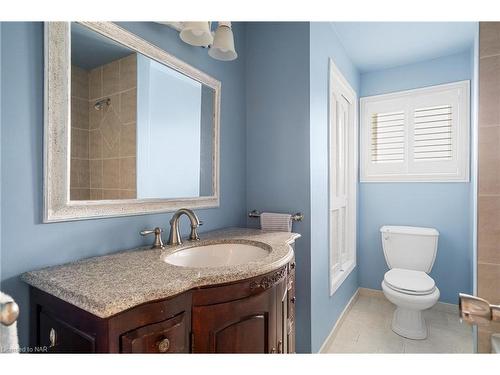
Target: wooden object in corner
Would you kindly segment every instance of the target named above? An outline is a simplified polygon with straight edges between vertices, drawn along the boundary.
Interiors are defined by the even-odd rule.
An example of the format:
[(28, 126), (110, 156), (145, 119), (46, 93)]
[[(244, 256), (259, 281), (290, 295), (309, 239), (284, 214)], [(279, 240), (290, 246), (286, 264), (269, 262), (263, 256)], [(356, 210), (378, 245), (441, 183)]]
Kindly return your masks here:
[(107, 318), (101, 318), (33, 287), (30, 288), (30, 345), (34, 352), (73, 353), (277, 353), (295, 353), (295, 265), (293, 261), (268, 274), (232, 283), (194, 289), (170, 298), (146, 303)]

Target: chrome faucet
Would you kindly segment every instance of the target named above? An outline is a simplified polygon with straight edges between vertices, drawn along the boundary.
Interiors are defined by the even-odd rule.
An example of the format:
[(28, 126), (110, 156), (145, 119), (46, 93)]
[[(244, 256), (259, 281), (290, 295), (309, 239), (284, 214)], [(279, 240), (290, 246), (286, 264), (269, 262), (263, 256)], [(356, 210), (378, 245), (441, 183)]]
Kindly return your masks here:
[(197, 216), (193, 211), (189, 209), (182, 208), (175, 212), (170, 221), (170, 233), (168, 241), (168, 245), (178, 245), (182, 244), (181, 236), (179, 229), (179, 219), (183, 214), (187, 215), (190, 221), (191, 228), (191, 232), (189, 238), (190, 241), (196, 241), (200, 239), (197, 233), (197, 229), (202, 223)]

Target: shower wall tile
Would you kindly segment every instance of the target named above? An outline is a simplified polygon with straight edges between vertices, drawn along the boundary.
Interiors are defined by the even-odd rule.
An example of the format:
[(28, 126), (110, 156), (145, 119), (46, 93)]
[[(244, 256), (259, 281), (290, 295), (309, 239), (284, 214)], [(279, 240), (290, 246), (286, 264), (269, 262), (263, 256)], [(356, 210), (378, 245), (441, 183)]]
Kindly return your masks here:
[(109, 158), (119, 158), (119, 152), (120, 148), (119, 139), (111, 145), (102, 137), (102, 148), (103, 152), (102, 154), (104, 159)]
[(479, 73), (479, 124), (481, 127), (495, 125), (500, 125), (500, 55), (496, 56), (491, 56), (486, 58), (482, 58), (480, 62)]
[(103, 112), (103, 116), (105, 116), (109, 111), (113, 110), (115, 114), (119, 116), (120, 110), (120, 93), (116, 93), (116, 94), (109, 95), (106, 97), (109, 97), (111, 101), (109, 106), (105, 107), (104, 111)]
[(87, 200), (90, 196), (90, 189), (89, 162), (88, 158), (89, 138), (88, 126), (89, 128), (88, 109), (89, 92), (88, 81), (88, 72), (82, 68), (72, 65), (71, 70), (71, 98), (70, 102), (71, 106), (70, 110), (71, 128), (71, 148), (70, 153), (71, 157), (70, 164), (70, 200)]
[(90, 196), (90, 189), (71, 188), (70, 191), (70, 200), (89, 200)]
[(102, 96), (108, 96), (120, 91), (120, 64), (119, 59), (103, 66), (102, 69)]
[(121, 130), (120, 137), (120, 143), (119, 141), (120, 147), (119, 156), (121, 157), (136, 156), (136, 124), (134, 123), (123, 125)]
[(136, 122), (137, 106), (137, 101), (136, 94), (137, 96), (137, 91), (135, 88), (130, 90), (123, 92), (120, 97), (121, 104), (120, 111), (120, 116), (123, 123), (129, 123)]
[(120, 60), (120, 91), (128, 90), (136, 87), (137, 83), (137, 54), (133, 54), (121, 59)]
[(120, 175), (119, 171), (120, 165), (120, 159), (103, 159), (103, 183), (102, 187), (105, 189), (120, 189)]
[(116, 199), (120, 199), (121, 195), (121, 191), (117, 189), (103, 189), (103, 194), (102, 199), (108, 199), (112, 200)]
[(89, 80), (88, 73), (86, 70), (72, 64), (71, 69), (71, 96), (87, 100), (89, 99)]
[[(88, 103), (89, 143), (90, 175), (91, 196), (95, 199), (132, 199), (136, 197), (136, 167), (135, 163), (136, 151), (136, 120), (137, 60), (136, 53), (92, 70), (89, 76), (89, 83), (90, 99)], [(96, 100), (110, 98), (110, 103), (97, 110), (95, 106)], [(130, 162), (123, 158), (133, 159), (135, 162)]]
[[(486, 299), (491, 303), (496, 304), (500, 303), (500, 240), (500, 22), (480, 22), (480, 36), (479, 85), (479, 141), (478, 164), (479, 173), (478, 212), (478, 296)], [(490, 339), (491, 333), (500, 332), (500, 324), (492, 324), (478, 328), (478, 352), (487, 353), (491, 350)]]
[(500, 194), (500, 126), (491, 126), (489, 127), (482, 127), (479, 132), (479, 194)]
[(136, 157), (127, 157), (125, 158), (120, 158), (120, 169), (119, 173), (120, 183), (119, 185), (120, 189), (136, 189)]
[(500, 22), (480, 22), (480, 45), (479, 49), (480, 57), (485, 57), (493, 55), (500, 55)]
[(90, 71), (89, 76), (89, 99), (92, 99), (91, 100), (100, 98), (103, 96), (102, 89), (102, 67), (98, 67)]
[(102, 135), (104, 143), (111, 149), (118, 145), (119, 140), (122, 126), (123, 125), (112, 107), (104, 116), (100, 126), (100, 131)]
[[(500, 238), (500, 196), (494, 195), (489, 196), (480, 195), (478, 199), (478, 243), (479, 247), (478, 256), (478, 261), (486, 263), (495, 263), (500, 264), (499, 238)], [(481, 274), (479, 280), (482, 276)]]
[(95, 105), (96, 99), (91, 99), (88, 104), (89, 120), (89, 129), (92, 130), (98, 129), (100, 126), (103, 115), (103, 111), (99, 111), (95, 109)]
[(98, 189), (102, 189), (103, 183), (103, 162), (102, 158), (97, 160), (90, 160), (89, 162), (90, 174), (90, 188), (93, 190)]
[(88, 99), (84, 99), (71, 96), (71, 126), (82, 129), (89, 129), (89, 118), (88, 103)]
[(102, 200), (103, 198), (103, 191), (100, 187), (99, 189), (90, 189), (90, 199), (93, 200)]
[(89, 159), (77, 159), (73, 158), (71, 161), (71, 169), (72, 171), (70, 179), (71, 179), (70, 183), (72, 188), (90, 188), (90, 180)]
[(478, 295), (493, 304), (500, 304), (500, 300), (498, 290), (499, 286), (500, 274), (500, 264), (484, 263), (478, 263), (478, 274), (481, 276), (478, 280)]
[(91, 130), (89, 133), (89, 157), (91, 160), (102, 159), (103, 155), (102, 135), (101, 134), (99, 130)]
[(120, 190), (120, 199), (136, 199), (137, 197), (137, 195), (136, 190)]
[(85, 159), (89, 159), (89, 134), (88, 130), (84, 130), (76, 128), (71, 129), (71, 157), (76, 158)]

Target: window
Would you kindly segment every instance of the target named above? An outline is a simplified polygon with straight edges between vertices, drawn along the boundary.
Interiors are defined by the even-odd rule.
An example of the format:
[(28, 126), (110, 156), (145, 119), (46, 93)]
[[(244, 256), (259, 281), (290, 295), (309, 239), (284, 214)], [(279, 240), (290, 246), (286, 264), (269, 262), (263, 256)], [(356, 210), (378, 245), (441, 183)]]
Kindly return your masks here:
[(408, 181), (468, 181), (469, 177), (469, 81), (460, 82), (389, 94), (362, 98), (360, 102), (361, 108), (361, 182)]
[(330, 229), (329, 239), (330, 255), (330, 294), (333, 294), (356, 266), (356, 202), (358, 137), (357, 132), (357, 99), (354, 91), (330, 59), (330, 84), (329, 103), (330, 107), (329, 132), (329, 221)]

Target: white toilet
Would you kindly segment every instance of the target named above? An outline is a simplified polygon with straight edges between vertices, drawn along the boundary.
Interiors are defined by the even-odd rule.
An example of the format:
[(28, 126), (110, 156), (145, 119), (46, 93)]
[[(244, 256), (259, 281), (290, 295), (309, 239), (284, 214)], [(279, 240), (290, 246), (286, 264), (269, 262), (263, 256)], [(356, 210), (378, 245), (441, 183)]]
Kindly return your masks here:
[(432, 268), (436, 257), (439, 232), (433, 228), (427, 228), (403, 226), (383, 226), (380, 230), (382, 237), (382, 242), (385, 259), (390, 270), (385, 274), (382, 283), (382, 289), (387, 299), (397, 306), (392, 321), (392, 330), (399, 335), (411, 339), (425, 339), (427, 335), (427, 327), (422, 315), (422, 311), (431, 307), (438, 301), (440, 293), (433, 280), (428, 274)]

